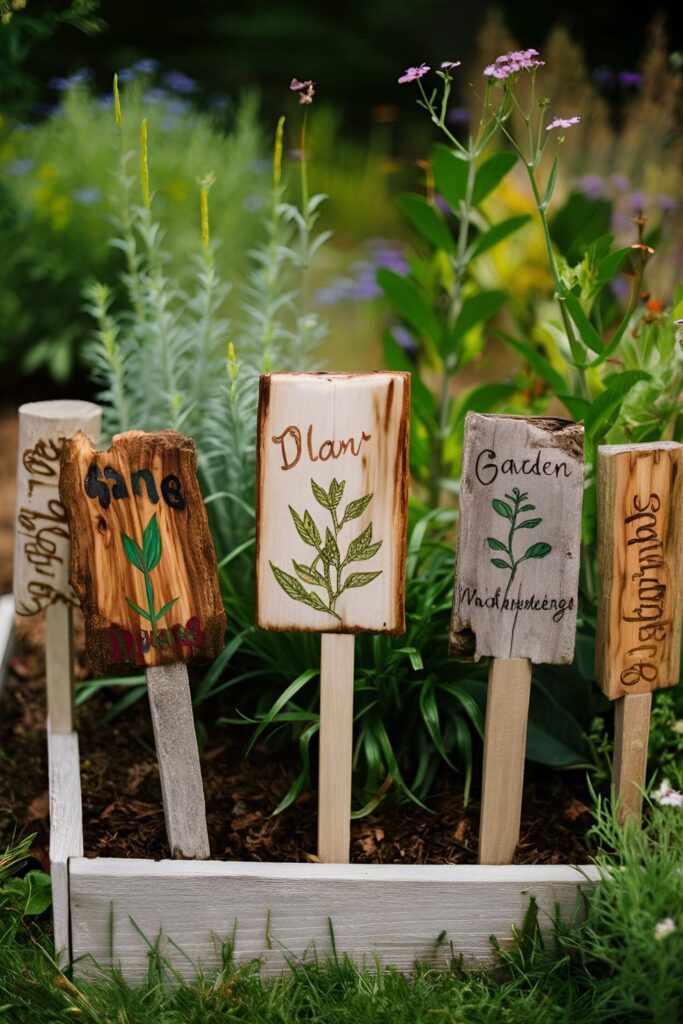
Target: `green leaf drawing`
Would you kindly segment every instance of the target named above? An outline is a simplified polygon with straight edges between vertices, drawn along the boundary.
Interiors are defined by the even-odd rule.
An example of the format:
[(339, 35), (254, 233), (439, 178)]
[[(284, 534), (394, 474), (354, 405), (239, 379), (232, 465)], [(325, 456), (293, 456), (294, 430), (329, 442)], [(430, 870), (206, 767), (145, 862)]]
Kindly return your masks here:
[[(337, 511), (343, 496), (346, 482), (333, 479), (328, 490), (311, 478), (311, 489), (316, 502), (330, 513), (331, 525), (324, 528), (324, 542), (319, 528), (309, 511), (305, 511), (302, 518), (290, 505), (289, 509), (298, 535), (303, 542), (316, 550), (316, 556), (309, 565), (292, 559), (296, 577), (270, 562), (271, 569), (279, 585), (290, 598), (341, 620), (335, 608), (338, 598), (345, 590), (363, 587), (374, 581), (383, 571), (351, 572), (344, 576), (344, 571), (351, 562), (368, 561), (380, 551), (383, 541), (372, 541), (372, 522), (347, 545), (345, 556), (340, 549), (340, 535), (345, 524), (360, 517), (368, 507), (374, 495), (370, 494), (351, 500), (346, 507), (340, 520)], [(308, 590), (303, 583), (323, 590), (324, 598), (316, 590)]]
[(161, 558), (161, 541), (156, 512), (150, 520), (143, 533), (143, 539), (142, 549), (144, 565), (147, 572), (151, 572), (158, 564)]
[(508, 556), (509, 561), (499, 558), (490, 558), (491, 564), (498, 568), (509, 570), (510, 574), (501, 606), (502, 611), (519, 566), (525, 561), (531, 559), (542, 559), (552, 550), (552, 546), (545, 542), (538, 542), (529, 546), (522, 557), (515, 559), (513, 551), (513, 541), (516, 532), (521, 529), (534, 529), (544, 521), (539, 517), (518, 522), (518, 518), (521, 513), (535, 510), (535, 505), (526, 503), (529, 496), (515, 487), (510, 494), (505, 495), (511, 504), (498, 499), (493, 499), (492, 506), (495, 512), (511, 522), (507, 542), (491, 537), (486, 538), (489, 548), (494, 551), (503, 552)]
[(142, 547), (134, 540), (125, 534), (121, 533), (122, 542), (127, 559), (143, 574), (148, 606), (146, 611), (128, 597), (124, 598), (129, 607), (151, 624), (154, 638), (157, 634), (157, 623), (180, 598), (176, 597), (165, 603), (160, 609), (155, 610), (154, 590), (150, 574), (160, 563), (162, 555), (162, 542), (156, 512), (143, 530)]
[(139, 545), (130, 537), (122, 533), (121, 535), (127, 559), (137, 568), (141, 571), (144, 571), (144, 561), (143, 552)]

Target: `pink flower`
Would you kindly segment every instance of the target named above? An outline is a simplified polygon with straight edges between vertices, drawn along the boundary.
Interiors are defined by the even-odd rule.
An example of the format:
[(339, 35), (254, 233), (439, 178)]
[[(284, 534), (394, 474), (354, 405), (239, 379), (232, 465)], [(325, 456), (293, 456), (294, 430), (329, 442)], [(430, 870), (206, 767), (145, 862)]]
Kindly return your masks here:
[(546, 131), (549, 131), (558, 128), (566, 129), (571, 127), (580, 123), (582, 117), (578, 116), (572, 116), (574, 117), (564, 119), (562, 118), (556, 118), (547, 125)]
[(417, 67), (411, 67), (407, 68), (403, 75), (398, 80), (398, 84), (405, 84), (419, 79), (429, 72), (432, 69), (424, 63)]
[(545, 62), (538, 59), (538, 51), (532, 48), (524, 50), (512, 51), (496, 58), (495, 62), (487, 66), (483, 72), (486, 77), (502, 80), (510, 77), (524, 70), (531, 71), (543, 66)]
[(440, 64), (441, 69), (449, 71), (462, 65), (460, 61), (453, 62), (445, 61)]
[(667, 779), (664, 779), (658, 789), (652, 793), (652, 798), (661, 806), (683, 807), (683, 794), (673, 788)]
[(293, 78), (290, 84), (290, 90), (299, 93), (299, 104), (311, 104), (315, 93), (315, 83), (310, 80), (303, 81)]

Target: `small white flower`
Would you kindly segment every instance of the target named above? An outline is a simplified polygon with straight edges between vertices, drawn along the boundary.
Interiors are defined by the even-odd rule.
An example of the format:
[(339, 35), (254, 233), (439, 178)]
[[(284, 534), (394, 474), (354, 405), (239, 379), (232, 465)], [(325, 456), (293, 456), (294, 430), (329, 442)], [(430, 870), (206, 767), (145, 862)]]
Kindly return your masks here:
[(657, 790), (652, 792), (652, 798), (661, 806), (683, 807), (683, 794), (672, 787), (668, 779), (664, 779)]
[(654, 936), (656, 941), (661, 941), (677, 930), (675, 922), (670, 916), (655, 924)]

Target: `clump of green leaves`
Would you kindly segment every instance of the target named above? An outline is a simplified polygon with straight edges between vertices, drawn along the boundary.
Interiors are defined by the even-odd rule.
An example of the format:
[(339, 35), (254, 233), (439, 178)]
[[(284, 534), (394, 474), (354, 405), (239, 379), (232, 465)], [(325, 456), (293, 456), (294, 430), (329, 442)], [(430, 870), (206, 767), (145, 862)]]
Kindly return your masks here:
[(160, 563), (162, 555), (162, 541), (155, 512), (144, 529), (141, 546), (133, 539), (122, 532), (121, 538), (128, 561), (143, 573), (148, 607), (144, 610), (128, 597), (125, 598), (128, 605), (151, 624), (152, 629), (156, 635), (156, 624), (173, 606), (179, 598), (175, 597), (166, 602), (161, 608), (155, 610), (154, 590), (150, 574)]
[(527, 502), (529, 495), (515, 487), (510, 494), (504, 494), (510, 503), (497, 499), (492, 500), (492, 506), (497, 514), (510, 522), (509, 534), (506, 542), (491, 537), (487, 538), (488, 547), (493, 551), (504, 553), (508, 560), (498, 557), (490, 558), (491, 563), (498, 568), (511, 570), (502, 604), (504, 605), (518, 568), (521, 563), (529, 559), (542, 559), (553, 549), (547, 542), (535, 542), (528, 547), (524, 555), (516, 559), (513, 552), (513, 541), (515, 533), (522, 529), (534, 529), (542, 523), (542, 518), (534, 517), (518, 522), (519, 515), (535, 510), (536, 506)]
[[(340, 534), (344, 526), (362, 515), (372, 500), (372, 494), (349, 501), (340, 519), (337, 513), (345, 488), (345, 481), (338, 482), (336, 478), (331, 481), (329, 491), (311, 479), (311, 487), (315, 500), (330, 513), (332, 528), (325, 527), (324, 540), (310, 512), (306, 510), (302, 518), (290, 505), (289, 510), (297, 532), (302, 541), (317, 551), (314, 561), (308, 565), (292, 561), (297, 578), (270, 563), (271, 569), (277, 581), (288, 596), (316, 610), (325, 612), (342, 621), (335, 609), (336, 602), (345, 590), (364, 587), (380, 575), (382, 571), (352, 572), (343, 577), (343, 571), (350, 563), (366, 561), (374, 557), (382, 546), (382, 541), (372, 542), (372, 522), (350, 543), (343, 559), (339, 547)], [(322, 588), (327, 596), (327, 605), (316, 591), (306, 590), (299, 581)]]

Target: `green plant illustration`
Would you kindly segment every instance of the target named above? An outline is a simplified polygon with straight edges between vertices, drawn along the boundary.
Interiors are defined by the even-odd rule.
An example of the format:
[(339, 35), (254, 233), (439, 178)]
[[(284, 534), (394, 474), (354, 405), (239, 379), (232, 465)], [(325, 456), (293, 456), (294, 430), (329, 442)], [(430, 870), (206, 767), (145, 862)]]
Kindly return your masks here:
[(495, 512), (510, 522), (507, 544), (493, 537), (486, 538), (489, 548), (493, 551), (506, 553), (508, 560), (499, 557), (491, 558), (491, 563), (498, 568), (511, 570), (501, 607), (502, 609), (521, 562), (531, 559), (542, 559), (552, 550), (552, 546), (545, 542), (537, 542), (528, 547), (524, 555), (516, 560), (513, 553), (513, 541), (515, 533), (522, 529), (533, 529), (543, 522), (541, 517), (530, 518), (518, 523), (519, 515), (536, 510), (536, 506), (527, 502), (529, 495), (514, 487), (511, 494), (504, 494), (510, 503), (497, 499), (492, 500), (492, 506)]
[(144, 576), (148, 608), (147, 612), (126, 596), (127, 604), (142, 617), (150, 622), (154, 637), (157, 633), (157, 622), (166, 614), (180, 597), (175, 597), (155, 611), (153, 586), (150, 576), (151, 572), (160, 562), (162, 555), (162, 542), (155, 512), (143, 532), (142, 547), (134, 540), (122, 532), (121, 536), (125, 552), (128, 559)]
[[(372, 522), (349, 544), (343, 559), (339, 548), (339, 536), (345, 524), (360, 517), (372, 501), (372, 494), (349, 501), (340, 519), (337, 511), (344, 493), (345, 481), (332, 480), (328, 492), (311, 478), (311, 488), (316, 501), (331, 514), (332, 529), (326, 526), (323, 537), (308, 509), (301, 518), (290, 504), (289, 509), (298, 535), (305, 544), (315, 549), (317, 553), (311, 564), (303, 564), (292, 560), (296, 577), (269, 562), (277, 581), (288, 596), (318, 611), (325, 612), (341, 621), (341, 617), (335, 610), (336, 601), (345, 590), (366, 586), (378, 577), (382, 571), (350, 572), (344, 579), (343, 572), (350, 563), (370, 560), (379, 550), (383, 541), (372, 541)], [(326, 596), (327, 602), (316, 591), (305, 589), (303, 583), (321, 588)]]

